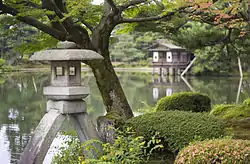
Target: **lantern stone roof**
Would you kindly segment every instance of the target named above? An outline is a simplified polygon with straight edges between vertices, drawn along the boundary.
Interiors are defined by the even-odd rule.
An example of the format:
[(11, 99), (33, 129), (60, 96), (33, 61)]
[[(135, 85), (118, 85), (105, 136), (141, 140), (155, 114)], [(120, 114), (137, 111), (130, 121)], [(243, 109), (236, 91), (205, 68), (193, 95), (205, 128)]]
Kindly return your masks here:
[(37, 52), (33, 55), (30, 58), (31, 61), (77, 61), (75, 60), (80, 61), (94, 60), (103, 59), (103, 57), (99, 54), (96, 52), (91, 50), (73, 49), (52, 49), (50, 50), (45, 50)]
[(35, 54), (31, 56), (29, 60), (34, 61), (82, 61), (104, 59), (101, 55), (94, 51), (90, 50), (83, 49), (79, 49), (77, 45), (73, 42), (63, 41), (65, 42), (59, 42), (56, 49), (43, 50), (35, 53)]

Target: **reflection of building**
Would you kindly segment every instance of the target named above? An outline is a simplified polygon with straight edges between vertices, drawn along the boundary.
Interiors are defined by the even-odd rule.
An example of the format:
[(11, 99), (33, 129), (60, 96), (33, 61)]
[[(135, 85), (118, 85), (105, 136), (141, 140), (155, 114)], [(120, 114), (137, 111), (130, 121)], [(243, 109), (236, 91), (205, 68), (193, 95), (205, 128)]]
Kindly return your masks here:
[(153, 58), (153, 74), (157, 69), (160, 76), (162, 73), (172, 75), (176, 74), (179, 74), (187, 67), (191, 60), (192, 54), (188, 52), (183, 48), (172, 44), (167, 44), (163, 42), (165, 41), (160, 40), (155, 44), (150, 47), (149, 52), (150, 54)]
[(183, 80), (181, 80), (180, 76), (158, 76), (156, 80), (154, 76), (152, 76), (152, 93), (154, 101), (158, 101), (161, 98), (166, 96), (170, 96), (175, 93), (180, 92), (186, 91), (190, 91), (189, 87), (186, 84)]
[(175, 90), (176, 89), (171, 86), (165, 86), (167, 87), (162, 88), (164, 87), (154, 87), (153, 90), (153, 97), (154, 101), (156, 101), (160, 98), (167, 96), (171, 96)]
[(153, 96), (154, 100), (158, 100), (159, 96), (159, 89), (157, 88), (153, 88)]
[(153, 88), (153, 98), (156, 102), (159, 98), (159, 96), (171, 96), (173, 94), (173, 90), (172, 86), (168, 86), (166, 89), (166, 91), (165, 95), (160, 95), (159, 90), (161, 89), (157, 88)]

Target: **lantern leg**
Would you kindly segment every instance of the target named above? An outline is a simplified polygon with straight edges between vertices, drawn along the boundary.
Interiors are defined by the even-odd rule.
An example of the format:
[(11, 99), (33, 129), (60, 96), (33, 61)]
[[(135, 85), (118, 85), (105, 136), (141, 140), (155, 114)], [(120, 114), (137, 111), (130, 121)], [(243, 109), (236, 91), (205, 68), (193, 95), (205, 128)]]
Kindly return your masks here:
[[(70, 114), (69, 117), (73, 124), (76, 129), (76, 131), (81, 142), (82, 143), (83, 143), (88, 140), (99, 140), (100, 142), (100, 138), (97, 131), (95, 127), (92, 123), (90, 119), (89, 121), (88, 114), (86, 113), (80, 113), (76, 114)], [(99, 142), (92, 142), (91, 145), (87, 145), (92, 147), (93, 148), (92, 151), (85, 147), (83, 147), (84, 155), (89, 158), (97, 158), (101, 153), (102, 155), (102, 144)]]
[(20, 159), (19, 164), (42, 164), (48, 150), (53, 140), (56, 136), (62, 124), (66, 118), (66, 116), (61, 114), (58, 110), (50, 110), (49, 112), (45, 114), (39, 124), (36, 128), (34, 132), (32, 137), (25, 148), (25, 149)]

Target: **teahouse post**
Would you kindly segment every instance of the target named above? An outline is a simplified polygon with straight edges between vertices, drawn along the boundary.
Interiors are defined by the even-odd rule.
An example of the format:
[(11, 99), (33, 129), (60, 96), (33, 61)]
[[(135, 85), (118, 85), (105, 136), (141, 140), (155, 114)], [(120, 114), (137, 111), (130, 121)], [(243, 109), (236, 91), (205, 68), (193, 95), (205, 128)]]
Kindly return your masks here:
[(19, 164), (42, 164), (48, 150), (53, 140), (67, 116), (71, 119), (76, 129), (78, 135), (81, 142), (91, 139), (99, 139), (98, 134), (94, 127), (88, 121), (87, 109), (85, 101), (83, 99), (89, 95), (89, 88), (81, 85), (81, 61), (92, 60), (100, 60), (104, 58), (94, 51), (88, 50), (76, 49), (76, 44), (69, 42), (60, 42), (57, 49), (45, 50), (36, 53), (29, 59), (33, 61), (50, 61), (51, 65), (51, 86), (44, 87), (43, 91), (48, 100), (47, 102), (46, 113), (35, 130), (20, 159)]

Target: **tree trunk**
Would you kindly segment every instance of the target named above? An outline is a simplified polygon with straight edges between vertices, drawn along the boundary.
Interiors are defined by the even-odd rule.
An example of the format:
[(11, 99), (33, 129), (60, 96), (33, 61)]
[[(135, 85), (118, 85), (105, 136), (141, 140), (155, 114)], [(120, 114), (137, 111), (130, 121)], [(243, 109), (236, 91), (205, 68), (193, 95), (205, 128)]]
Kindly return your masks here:
[(97, 84), (103, 99), (104, 104), (106, 108), (107, 112), (114, 112), (123, 118), (126, 119), (133, 117), (133, 115), (132, 111), (128, 102), (121, 86), (118, 78), (116, 74), (109, 58), (105, 57), (104, 60), (100, 61), (96, 61), (90, 62), (88, 63), (92, 69), (93, 72), (96, 79)]
[(250, 1), (248, 4), (248, 22), (250, 25)]
[(243, 73), (242, 68), (240, 57), (237, 57), (239, 70), (240, 74), (241, 79), (243, 77)]
[(107, 112), (113, 115), (120, 116), (116, 119), (123, 119), (125, 120), (129, 118), (134, 117), (130, 106), (127, 100), (118, 78), (115, 72), (110, 60), (109, 47), (110, 36), (112, 31), (119, 21), (119, 17), (114, 17), (115, 13), (112, 12), (110, 7), (107, 7), (107, 4), (105, 0), (105, 8), (104, 15), (101, 20), (98, 26), (95, 27), (92, 32), (92, 37), (91, 41), (92, 49), (101, 54), (104, 58), (104, 60), (87, 62), (87, 64), (91, 67), (93, 72), (96, 79), (97, 84), (103, 99), (104, 104)]

